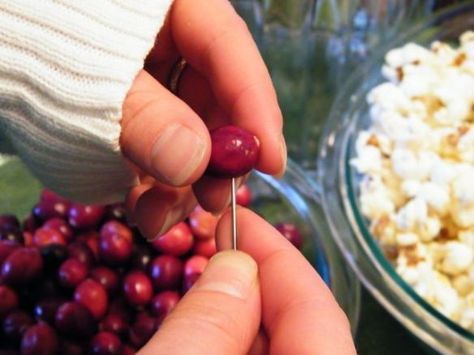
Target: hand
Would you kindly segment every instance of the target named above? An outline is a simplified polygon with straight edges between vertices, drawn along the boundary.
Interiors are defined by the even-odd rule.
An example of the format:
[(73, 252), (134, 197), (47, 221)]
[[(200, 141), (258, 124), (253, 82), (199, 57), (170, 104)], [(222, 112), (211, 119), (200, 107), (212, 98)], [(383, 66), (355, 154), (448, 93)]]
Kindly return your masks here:
[[(239, 247), (242, 251), (223, 251), (213, 257), (201, 277), (165, 320), (160, 329), (139, 353), (140, 355), (181, 354), (205, 355), (210, 354), (296, 354), (300, 355), (313, 354), (343, 355), (356, 353), (352, 340), (347, 318), (320, 277), (298, 251), (271, 226), (251, 211), (238, 208)], [(226, 213), (219, 224), (217, 232), (219, 249), (226, 247), (230, 240), (230, 216)]]
[[(147, 59), (146, 70), (139, 73), (123, 105), (122, 131), (120, 141), (123, 153), (136, 166), (140, 176), (140, 184), (131, 190), (127, 198), (127, 207), (132, 218), (147, 238), (154, 238), (188, 215), (198, 200), (204, 208), (213, 211), (221, 211), (228, 202), (230, 186), (228, 181), (202, 177), (210, 156), (210, 139), (208, 131), (214, 127), (229, 123), (233, 123), (254, 133), (260, 139), (261, 151), (257, 169), (270, 174), (281, 174), (286, 166), (286, 148), (282, 134), (282, 118), (269, 74), (248, 29), (227, 0), (175, 0), (164, 26), (158, 35), (156, 45)], [(178, 97), (172, 94), (166, 87), (170, 70), (181, 56), (189, 63), (180, 79)]]

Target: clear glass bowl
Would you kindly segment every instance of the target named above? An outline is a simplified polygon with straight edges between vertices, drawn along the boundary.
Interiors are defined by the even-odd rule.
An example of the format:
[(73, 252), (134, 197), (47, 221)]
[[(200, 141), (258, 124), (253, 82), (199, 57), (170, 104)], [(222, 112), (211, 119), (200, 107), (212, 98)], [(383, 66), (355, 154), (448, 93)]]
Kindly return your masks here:
[[(276, 179), (267, 175), (256, 173), (252, 174), (248, 181), (253, 193), (252, 204), (251, 208), (272, 223), (289, 222), (296, 224), (302, 232), (304, 239), (302, 251), (334, 293), (337, 300), (349, 318), (354, 335), (359, 318), (360, 302), (360, 284), (354, 274), (343, 260), (342, 256), (332, 240), (324, 222), (322, 210), (314, 201), (315, 193), (305, 175), (290, 161), (286, 174), (280, 179)], [(40, 183), (34, 178), (17, 158), (0, 156), (0, 214), (7, 213), (13, 213), (22, 218), (26, 217), (30, 212), (32, 207), (38, 199), (41, 187)]]
[(474, 30), (474, 3), (470, 1), (462, 5), (450, 8), (424, 20), (403, 32), (395, 39), (381, 48), (373, 57), (371, 62), (354, 72), (335, 100), (324, 131), (318, 162), (317, 178), (313, 182), (321, 192), (321, 201), (329, 227), (346, 260), (357, 274), (359, 278), (376, 299), (409, 330), (433, 348), (443, 353), (456, 354), (474, 353), (474, 334), (463, 328), (440, 313), (417, 294), (397, 273), (383, 254), (376, 241), (370, 234), (367, 223), (360, 211), (358, 200), (358, 186), (356, 173), (349, 163), (355, 152), (355, 137), (360, 130), (367, 128), (370, 122), (368, 105), (366, 101), (366, 96), (370, 89), (384, 81), (381, 71), (385, 53), (392, 48), (398, 47), (408, 42), (428, 45), (435, 40), (440, 40), (450, 43), (456, 43), (460, 34), (469, 29)]

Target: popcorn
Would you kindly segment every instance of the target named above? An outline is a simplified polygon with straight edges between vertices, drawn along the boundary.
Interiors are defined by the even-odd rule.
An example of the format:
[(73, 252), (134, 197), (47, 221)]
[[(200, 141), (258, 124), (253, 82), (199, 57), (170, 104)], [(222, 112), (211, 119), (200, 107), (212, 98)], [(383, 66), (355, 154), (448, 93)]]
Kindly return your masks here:
[(367, 98), (370, 108), (371, 127), (359, 133), (356, 142), (356, 156), (350, 163), (363, 176), (360, 185), (360, 200), (362, 213), (371, 221), (371, 231), (399, 274), (417, 293), (441, 312), (467, 329), (474, 331), (474, 89), (474, 31), (468, 31), (460, 36), (460, 46), (456, 48), (441, 42), (433, 42), (430, 49), (411, 43), (387, 52), (382, 72), (387, 81), (372, 89)]

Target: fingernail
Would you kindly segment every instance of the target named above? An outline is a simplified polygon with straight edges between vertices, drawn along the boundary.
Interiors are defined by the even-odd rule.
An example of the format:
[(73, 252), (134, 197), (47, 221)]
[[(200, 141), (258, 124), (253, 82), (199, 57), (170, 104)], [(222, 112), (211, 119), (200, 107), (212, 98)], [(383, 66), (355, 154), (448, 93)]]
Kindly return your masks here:
[(281, 136), (280, 143), (280, 152), (281, 156), (282, 168), (280, 172), (275, 176), (279, 177), (282, 177), (284, 174), (286, 170), (287, 162), (287, 148), (285, 140), (283, 133)]
[(195, 171), (201, 162), (206, 149), (204, 140), (196, 133), (187, 127), (178, 124), (174, 124), (167, 127), (156, 140), (152, 149), (151, 154), (152, 166), (156, 174), (168, 183), (178, 186), (186, 182)]
[(250, 293), (252, 289), (257, 283), (257, 266), (255, 261), (248, 255), (239, 251), (224, 251), (218, 253), (211, 258), (204, 272), (195, 285), (195, 289), (218, 292), (234, 297), (242, 299), (246, 299)]

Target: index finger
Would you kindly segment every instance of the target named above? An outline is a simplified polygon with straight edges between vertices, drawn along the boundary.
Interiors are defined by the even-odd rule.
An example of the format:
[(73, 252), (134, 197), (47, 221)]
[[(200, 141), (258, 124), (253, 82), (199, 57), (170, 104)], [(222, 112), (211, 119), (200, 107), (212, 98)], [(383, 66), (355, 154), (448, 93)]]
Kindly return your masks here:
[(279, 174), (284, 170), (286, 163), (286, 148), (282, 134), (282, 117), (270, 76), (248, 29), (245, 23), (236, 13), (229, 1), (225, 0), (176, 0), (170, 14), (172, 36), (179, 51), (190, 64), (209, 80), (213, 92), (219, 104), (229, 116), (232, 122), (256, 134), (261, 143), (261, 158), (257, 169), (270, 174)]
[[(270, 340), (270, 354), (356, 354), (347, 318), (336, 302), (328, 288), (307, 260), (284, 238), (271, 226), (254, 213), (240, 207), (238, 211), (239, 249), (251, 255), (258, 262), (262, 299), (262, 316), (264, 325)], [(220, 249), (230, 238), (230, 217), (227, 213), (219, 223), (217, 235), (219, 236), (218, 245)]]

